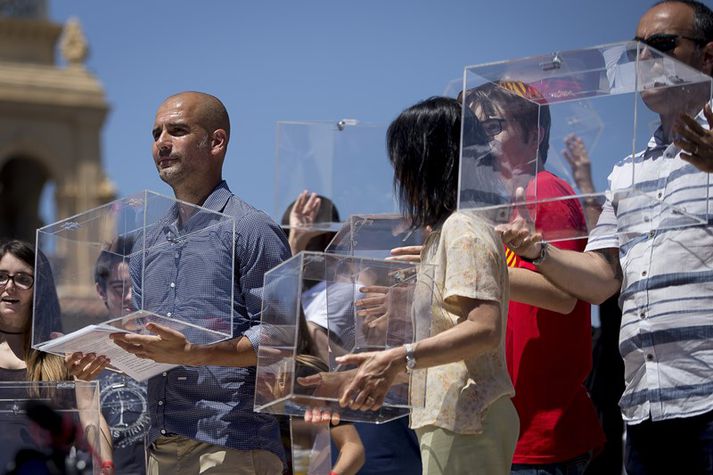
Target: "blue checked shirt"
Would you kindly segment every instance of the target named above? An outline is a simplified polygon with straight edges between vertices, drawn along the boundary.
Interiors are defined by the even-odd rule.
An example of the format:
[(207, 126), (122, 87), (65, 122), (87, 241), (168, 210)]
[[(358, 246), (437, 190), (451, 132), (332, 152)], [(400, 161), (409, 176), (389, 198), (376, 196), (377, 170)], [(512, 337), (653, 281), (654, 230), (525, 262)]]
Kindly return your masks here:
[[(145, 259), (131, 258), (130, 269), (135, 300), (140, 303), (143, 296), (143, 308), (161, 315), (181, 317), (201, 326), (216, 328), (216, 322), (224, 318), (233, 291), (233, 334), (235, 338), (246, 336), (257, 352), (259, 336), (256, 326), (259, 322), (264, 273), (291, 256), (284, 233), (268, 216), (252, 207), (231, 193), (223, 180), (202, 204), (204, 208), (231, 216), (235, 221), (235, 247), (231, 247), (233, 227), (232, 220), (215, 223), (213, 213), (197, 212), (178, 229), (175, 213), (145, 233)], [(179, 367), (150, 379), (148, 383), (148, 408), (151, 420), (149, 443), (155, 441), (160, 435), (172, 433), (211, 444), (244, 450), (266, 449), (284, 459), (278, 424), (273, 416), (252, 412), (255, 389), (255, 368), (234, 368), (214, 366)], [(234, 271), (231, 276), (230, 267), (234, 255)], [(141, 286), (141, 269), (142, 265), (144, 281)], [(188, 338), (195, 342), (189, 329)]]
[[(678, 157), (680, 149), (672, 144), (665, 143), (660, 128), (651, 139), (646, 150), (624, 160), (617, 165), (609, 177), (610, 190), (602, 213), (595, 229), (590, 234), (586, 251), (618, 247), (623, 278), (620, 300), (623, 314), (620, 335), (620, 350), (625, 362), (625, 391), (619, 403), (627, 423), (636, 423), (649, 419), (656, 421), (697, 415), (713, 410), (713, 230), (709, 225), (711, 187), (708, 174), (699, 171)], [(698, 123), (708, 128), (702, 113), (697, 116)]]

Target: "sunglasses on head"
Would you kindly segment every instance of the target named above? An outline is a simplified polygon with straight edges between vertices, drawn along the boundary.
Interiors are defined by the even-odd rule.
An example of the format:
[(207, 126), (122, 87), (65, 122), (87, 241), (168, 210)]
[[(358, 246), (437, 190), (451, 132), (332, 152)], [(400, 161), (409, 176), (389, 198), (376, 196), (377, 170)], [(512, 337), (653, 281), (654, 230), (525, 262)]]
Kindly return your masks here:
[[(632, 41), (638, 41), (659, 51), (665, 53), (672, 51), (677, 46), (680, 39), (685, 39), (693, 42), (699, 47), (706, 44), (706, 40), (683, 35), (659, 33), (658, 34), (654, 34), (646, 38), (634, 37)], [(632, 61), (636, 60), (638, 48), (627, 50), (628, 58)]]

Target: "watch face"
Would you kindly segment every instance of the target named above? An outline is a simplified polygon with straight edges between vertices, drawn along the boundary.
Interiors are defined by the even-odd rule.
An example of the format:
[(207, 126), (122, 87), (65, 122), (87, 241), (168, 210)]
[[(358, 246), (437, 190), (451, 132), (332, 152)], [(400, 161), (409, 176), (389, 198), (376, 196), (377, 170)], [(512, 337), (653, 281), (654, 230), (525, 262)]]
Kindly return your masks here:
[(144, 435), (148, 429), (150, 420), (147, 410), (146, 388), (144, 384), (138, 382), (127, 376), (115, 373), (109, 373), (101, 379), (100, 402), (103, 414), (111, 430), (114, 448), (122, 448), (131, 446), (138, 442), (143, 440)]

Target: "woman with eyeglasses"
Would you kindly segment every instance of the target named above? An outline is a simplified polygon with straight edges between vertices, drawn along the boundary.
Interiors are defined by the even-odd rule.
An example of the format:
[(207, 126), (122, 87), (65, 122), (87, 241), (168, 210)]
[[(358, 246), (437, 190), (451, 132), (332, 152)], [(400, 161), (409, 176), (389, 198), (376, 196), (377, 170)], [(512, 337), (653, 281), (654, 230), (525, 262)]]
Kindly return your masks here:
[[(23, 241), (13, 240), (0, 243), (0, 381), (52, 381), (68, 379), (68, 375), (62, 358), (35, 350), (31, 348), (31, 337), (33, 302), (34, 274), (35, 253), (33, 247)], [(58, 308), (57, 295), (52, 291), (41, 294), (48, 300), (43, 305)]]
[[(39, 286), (35, 286), (35, 252), (33, 246), (23, 241), (15, 240), (0, 242), (0, 382), (39, 381), (59, 381), (72, 379), (65, 367), (63, 358), (31, 348), (33, 304), (34, 292), (38, 294), (38, 312), (42, 318), (35, 323), (40, 327), (35, 331), (50, 332), (60, 311), (58, 298), (50, 275), (41, 280)], [(111, 445), (108, 428), (102, 417), (100, 421), (102, 436), (99, 452), (102, 462), (102, 475), (113, 474), (113, 464), (111, 460)], [(5, 428), (4, 437), (0, 444), (0, 453), (13, 454), (10, 443), (15, 444), (22, 441), (5, 440), (14, 435)], [(41, 268), (50, 271), (44, 256), (40, 254)], [(34, 394), (23, 394), (24, 397), (34, 397)], [(40, 396), (52, 397), (51, 393)], [(78, 389), (77, 398), (82, 397)], [(83, 427), (86, 433), (89, 428)]]
[[(426, 241), (421, 256), (422, 262), (435, 267), (434, 290), (430, 336), (413, 344), (381, 351), (346, 355), (337, 359), (338, 363), (359, 365), (354, 377), (341, 394), (340, 404), (354, 409), (375, 410), (380, 407), (390, 386), (403, 377), (406, 371), (425, 370), (413, 373), (411, 384), (412, 395), (425, 391), (425, 406), (412, 408), (411, 426), (416, 432), (420, 443), (424, 474), (508, 474), (519, 430), (519, 420), (511, 399), (514, 393), (505, 362), (505, 331), (509, 294), (508, 274), (503, 247), (494, 230), (482, 216), (456, 211), (461, 137), (461, 107), (457, 100), (435, 97), (404, 110), (390, 126), (387, 133), (387, 148), (394, 171), (394, 184), (398, 194), (403, 214), (417, 227), (430, 226), (433, 230)], [(489, 153), (488, 140), (479, 122), (473, 118), (466, 123), (463, 132), (463, 146)]]

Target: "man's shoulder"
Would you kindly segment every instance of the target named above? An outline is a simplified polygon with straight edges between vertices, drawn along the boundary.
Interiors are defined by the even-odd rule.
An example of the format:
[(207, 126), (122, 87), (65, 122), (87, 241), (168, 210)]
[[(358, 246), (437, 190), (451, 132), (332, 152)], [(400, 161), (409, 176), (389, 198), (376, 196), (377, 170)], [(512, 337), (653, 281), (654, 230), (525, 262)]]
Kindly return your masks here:
[(231, 193), (226, 203), (223, 213), (235, 218), (236, 230), (249, 229), (254, 226), (266, 226), (279, 228), (272, 218), (268, 216), (265, 212), (256, 208), (238, 196)]
[(238, 196), (231, 193), (227, 201), (223, 212), (228, 215), (233, 217), (235, 221), (235, 232), (238, 242), (250, 249), (259, 246), (269, 245), (277, 254), (289, 257), (289, 248), (285, 234), (277, 223), (263, 211), (256, 208), (248, 203)]

